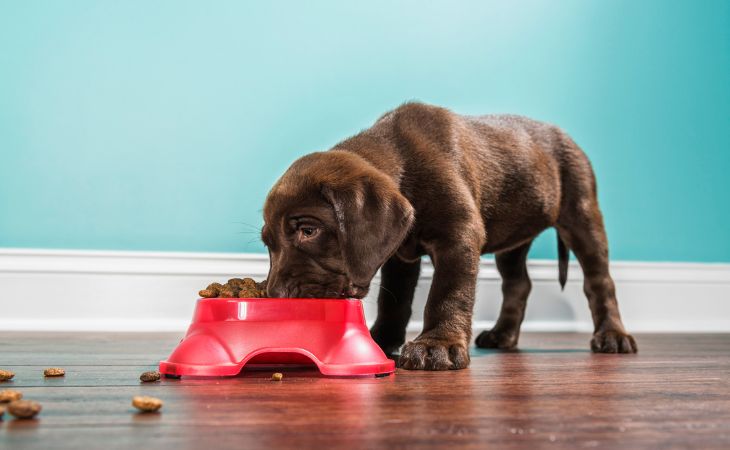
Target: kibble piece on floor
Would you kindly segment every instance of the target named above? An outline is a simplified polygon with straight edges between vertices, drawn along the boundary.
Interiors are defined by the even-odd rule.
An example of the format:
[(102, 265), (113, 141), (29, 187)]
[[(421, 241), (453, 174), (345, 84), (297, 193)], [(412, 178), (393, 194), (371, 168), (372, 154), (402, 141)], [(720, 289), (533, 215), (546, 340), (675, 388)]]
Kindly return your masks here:
[(7, 403), (19, 400), (22, 398), (22, 393), (17, 391), (9, 390), (2, 390), (4, 391), (0, 391), (0, 403)]
[(274, 373), (271, 378), (272, 381), (282, 381), (283, 377), (284, 377), (282, 373)]
[(44, 370), (44, 376), (47, 377), (60, 377), (65, 376), (65, 370), (62, 368), (48, 368)]
[(158, 411), (162, 407), (163, 403), (161, 400), (153, 397), (145, 396), (135, 396), (132, 400), (132, 405), (141, 411), (146, 412), (153, 412)]
[(11, 371), (8, 371), (0, 369), (0, 381), (7, 381), (13, 378), (15, 374)]
[(159, 372), (157, 371), (149, 371), (142, 373), (140, 376), (140, 380), (143, 382), (152, 382), (159, 381), (161, 376)]
[(29, 419), (34, 417), (40, 412), (42, 408), (40, 404), (34, 401), (24, 400), (19, 400), (10, 403), (7, 408), (7, 411), (12, 415), (20, 419)]

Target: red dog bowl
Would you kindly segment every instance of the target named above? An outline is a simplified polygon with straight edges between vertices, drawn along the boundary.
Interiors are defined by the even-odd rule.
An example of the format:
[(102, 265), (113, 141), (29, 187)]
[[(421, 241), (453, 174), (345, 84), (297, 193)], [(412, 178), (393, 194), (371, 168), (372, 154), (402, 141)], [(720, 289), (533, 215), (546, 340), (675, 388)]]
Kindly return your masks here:
[(198, 300), (191, 325), (186, 335), (166, 361), (161, 361), (159, 367), (161, 374), (169, 376), (235, 376), (245, 367), (268, 367), (286, 365), (315, 365), (324, 376), (381, 376), (395, 372), (395, 362), (387, 358), (369, 334), (360, 300), (344, 299), (228, 299), (212, 298)]

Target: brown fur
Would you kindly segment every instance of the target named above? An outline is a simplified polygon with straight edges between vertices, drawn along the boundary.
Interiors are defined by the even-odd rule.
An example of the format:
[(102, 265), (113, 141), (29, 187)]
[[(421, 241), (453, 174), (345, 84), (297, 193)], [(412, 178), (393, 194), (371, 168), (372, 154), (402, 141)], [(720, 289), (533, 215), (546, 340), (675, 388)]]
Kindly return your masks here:
[(272, 256), (268, 285), (270, 297), (364, 297), (375, 273), (382, 265), (382, 284), (378, 299), (378, 317), (370, 333), (389, 355), (403, 346), (422, 255), (430, 255), (436, 270), (426, 306), (423, 333), (403, 347), (399, 361), (403, 368), (441, 370), (468, 367), (472, 313), (480, 254), (495, 253), (496, 265), (503, 279), (503, 307), (494, 328), (477, 336), (476, 345), (483, 348), (515, 348), (531, 284), (525, 266), (531, 241), (547, 227), (555, 227), (559, 233), (560, 283), (566, 282), (568, 248), (575, 253), (585, 274), (585, 288), (596, 329), (591, 344), (595, 352), (634, 353), (637, 346), (622, 324), (609, 271), (607, 240), (597, 200), (595, 179), (588, 158), (568, 136), (556, 127), (518, 116), (461, 116), (443, 108), (410, 102), (384, 115), (370, 128), (324, 152), (310, 154), (297, 160), (273, 187), (266, 200), (262, 236)]

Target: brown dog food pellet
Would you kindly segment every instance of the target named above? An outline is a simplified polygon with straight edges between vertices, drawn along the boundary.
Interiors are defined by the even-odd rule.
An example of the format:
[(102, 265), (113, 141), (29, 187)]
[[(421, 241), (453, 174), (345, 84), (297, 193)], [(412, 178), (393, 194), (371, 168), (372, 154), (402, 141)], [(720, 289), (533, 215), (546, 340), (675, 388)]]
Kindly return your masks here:
[(220, 298), (236, 298), (238, 295), (238, 289), (235, 289), (226, 287), (222, 290), (221, 290), (218, 296)]
[(282, 373), (273, 373), (271, 379), (273, 381), (282, 381), (283, 377), (284, 377)]
[(65, 370), (62, 368), (48, 368), (44, 370), (44, 376), (47, 377), (60, 377), (65, 376)]
[(266, 295), (265, 291), (262, 291), (255, 288), (245, 288), (240, 290), (238, 294), (238, 298), (264, 298)]
[(37, 402), (26, 400), (19, 400), (10, 403), (7, 408), (7, 411), (12, 415), (20, 419), (28, 419), (33, 417), (39, 413), (42, 409), (41, 405)]
[(241, 282), (242, 286), (250, 289), (254, 289), (258, 287), (256, 281), (251, 278), (244, 278)]
[(1, 370), (0, 368), (0, 381), (5, 381), (9, 380), (13, 378), (15, 374), (11, 371)]
[(162, 407), (163, 403), (161, 400), (153, 397), (145, 396), (135, 396), (132, 400), (132, 405), (141, 411), (146, 412), (153, 412), (158, 411)]
[(140, 380), (143, 382), (152, 382), (159, 381), (161, 376), (159, 372), (157, 371), (149, 371), (142, 373), (140, 376)]
[(7, 390), (2, 390), (4, 391), (0, 391), (0, 403), (7, 403), (19, 400), (22, 398), (22, 393), (18, 392), (19, 391)]
[(199, 291), (199, 295), (204, 298), (214, 298), (218, 296), (223, 287), (220, 283), (211, 283), (206, 289)]
[(228, 280), (226, 284), (214, 283), (210, 284), (206, 289), (199, 291), (199, 296), (205, 298), (266, 298), (266, 279), (259, 283), (251, 278), (233, 278)]
[(243, 280), (239, 278), (232, 278), (227, 281), (226, 285), (232, 287), (236, 287), (240, 289), (243, 285)]

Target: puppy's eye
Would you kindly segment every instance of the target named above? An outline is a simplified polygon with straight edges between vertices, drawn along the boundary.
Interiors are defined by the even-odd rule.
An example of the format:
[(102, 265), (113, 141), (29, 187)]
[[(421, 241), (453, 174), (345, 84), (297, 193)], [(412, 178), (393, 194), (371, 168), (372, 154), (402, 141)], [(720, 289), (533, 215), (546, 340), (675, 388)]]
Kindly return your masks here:
[(318, 231), (319, 231), (317, 227), (312, 226), (308, 225), (302, 225), (298, 227), (298, 231), (301, 237), (305, 239), (308, 239), (313, 237), (317, 235)]

